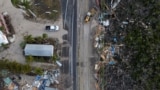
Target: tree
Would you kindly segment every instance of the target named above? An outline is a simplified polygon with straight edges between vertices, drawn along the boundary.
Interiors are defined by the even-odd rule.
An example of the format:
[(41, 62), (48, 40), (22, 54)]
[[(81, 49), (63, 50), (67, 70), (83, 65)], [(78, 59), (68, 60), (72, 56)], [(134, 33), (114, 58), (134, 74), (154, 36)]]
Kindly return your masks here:
[(33, 37), (31, 36), (33, 35), (28, 35), (24, 36), (24, 38), (25, 42), (29, 43), (33, 43), (35, 41)]

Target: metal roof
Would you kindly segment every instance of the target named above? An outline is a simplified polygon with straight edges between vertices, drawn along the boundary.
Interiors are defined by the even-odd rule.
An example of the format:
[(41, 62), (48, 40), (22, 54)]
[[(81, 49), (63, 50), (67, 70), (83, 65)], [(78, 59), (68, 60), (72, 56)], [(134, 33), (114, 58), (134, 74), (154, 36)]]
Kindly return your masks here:
[(30, 56), (28, 55), (35, 56), (53, 56), (54, 49), (53, 45), (49, 45), (39, 44), (26, 44), (25, 49), (24, 47), (24, 52), (25, 56)]
[(45, 87), (45, 89), (43, 90), (59, 90), (57, 88)]
[(8, 77), (6, 78), (4, 78), (3, 81), (5, 82), (6, 86), (9, 86), (12, 82), (12, 80)]

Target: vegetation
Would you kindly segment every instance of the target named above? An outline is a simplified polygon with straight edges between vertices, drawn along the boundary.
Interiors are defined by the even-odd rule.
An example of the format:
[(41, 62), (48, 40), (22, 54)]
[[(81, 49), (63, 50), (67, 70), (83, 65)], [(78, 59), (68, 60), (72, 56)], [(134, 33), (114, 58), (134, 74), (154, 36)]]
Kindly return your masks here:
[[(57, 20), (59, 18), (61, 10), (60, 0), (34, 0), (33, 3), (31, 10), (35, 13), (38, 17), (50, 20)], [(37, 4), (38, 3), (38, 5), (34, 5)]]
[(33, 61), (35, 59), (31, 56), (26, 56), (26, 62), (29, 66)]
[(2, 59), (1, 61), (0, 59), (0, 70), (4, 70), (4, 69), (9, 71), (13, 73), (14, 74), (25, 74), (29, 73), (33, 71), (34, 75), (35, 74), (41, 75), (43, 70), (41, 68), (33, 67), (32, 67), (28, 64), (22, 64), (18, 63), (15, 61), (10, 61), (6, 59)]
[[(32, 18), (32, 14), (28, 11), (29, 9), (38, 17), (44, 19), (53, 20), (57, 20), (59, 18), (61, 10), (60, 4), (60, 0), (11, 0), (13, 5), (17, 7), (17, 8), (21, 7), (20, 8), (23, 6), (25, 7), (25, 9)], [(19, 6), (20, 5), (22, 6)]]
[[(111, 24), (112, 30), (105, 30), (111, 34), (106, 35), (109, 37), (117, 36), (115, 37), (121, 38), (120, 34), (126, 37), (122, 41), (122, 42), (125, 46), (124, 47), (120, 47), (120, 53), (116, 55), (116, 56), (120, 58), (122, 60), (120, 60), (113, 58), (118, 62), (114, 65), (105, 65), (105, 67), (100, 66), (104, 69), (100, 69), (100, 76), (102, 80), (100, 78), (100, 88), (104, 90), (117, 90), (117, 88), (120, 90), (160, 90), (160, 15), (160, 11), (159, 9), (160, 5), (160, 1), (158, 0), (121, 0), (120, 4), (117, 7), (114, 13), (116, 14), (116, 18), (115, 22), (113, 19), (113, 27)], [(120, 23), (124, 21), (128, 22), (127, 26)], [(105, 5), (104, 3), (101, 11), (106, 10)], [(103, 80), (107, 81), (107, 84), (102, 81)], [(109, 40), (108, 41), (109, 43), (113, 43)], [(120, 41), (118, 39), (118, 41), (117, 45)]]
[(1, 25), (0, 30), (3, 31), (4, 29), (3, 25), (2, 27)]
[(43, 33), (45, 34), (42, 34), (42, 36), (33, 37), (32, 35), (28, 35), (24, 36), (24, 40), (21, 44), (20, 43), (21, 47), (23, 47), (25, 43), (36, 44), (50, 44), (54, 46), (57, 46), (58, 42), (56, 38), (49, 38), (47, 34)]
[(5, 15), (4, 17), (6, 24), (8, 28), (8, 30), (11, 35), (15, 34), (15, 31), (13, 25), (12, 27), (11, 19), (9, 15)]
[[(145, 15), (141, 15), (135, 14), (135, 17), (142, 19), (142, 21), (136, 21), (133, 25), (128, 26), (128, 31), (125, 42), (129, 50), (130, 51), (132, 52), (130, 56), (131, 57), (130, 62), (129, 62), (131, 66), (129, 70), (133, 78), (137, 82), (138, 86), (146, 90), (159, 90), (160, 88), (160, 46), (159, 48), (160, 42), (160, 20), (158, 17), (160, 13), (159, 10), (160, 2), (155, 0), (142, 0), (140, 3), (149, 11), (150, 11), (149, 13)], [(144, 22), (147, 26), (147, 28), (142, 25), (142, 22)], [(142, 4), (143, 3), (145, 4)]]
[(30, 9), (30, 1), (26, 0), (11, 0), (12, 4), (17, 7), (20, 7), (17, 5), (21, 5), (25, 7), (26, 9)]
[(35, 68), (34, 71), (36, 74), (41, 75), (44, 73), (41, 71), (44, 71), (40, 68)]
[(57, 39), (53, 38), (49, 38), (47, 34), (45, 33), (43, 34), (42, 35), (42, 36), (33, 37), (32, 35), (28, 35), (24, 36), (24, 40), (25, 41), (21, 42), (20, 46), (23, 48), (25, 47), (26, 43), (33, 44), (47, 44), (55, 46), (54, 47), (54, 52), (55, 52), (53, 56), (54, 57), (37, 57), (33, 56), (35, 57), (31, 56), (27, 56), (26, 59), (27, 64), (29, 64), (33, 62), (33, 61), (44, 62), (55, 62), (58, 58), (58, 56), (56, 52), (57, 52), (57, 50), (59, 42)]
[(1, 46), (3, 49), (8, 49), (9, 47), (9, 45), (7, 44), (2, 43)]
[(0, 60), (0, 68), (1, 70), (6, 69), (12, 72), (13, 73), (23, 73), (23, 74), (27, 73), (31, 71), (31, 67), (29, 65), (25, 65), (18, 63), (15, 61), (11, 61), (4, 59), (5, 60)]

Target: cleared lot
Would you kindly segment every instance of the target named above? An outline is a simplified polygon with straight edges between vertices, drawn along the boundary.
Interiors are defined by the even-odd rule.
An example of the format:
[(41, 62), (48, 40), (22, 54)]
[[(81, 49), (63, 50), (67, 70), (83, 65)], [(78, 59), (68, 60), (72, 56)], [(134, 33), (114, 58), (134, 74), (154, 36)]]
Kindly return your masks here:
[[(22, 54), (22, 50), (20, 46), (21, 41), (22, 43), (23, 37), (24, 35), (28, 34), (32, 34), (32, 36), (40, 36), (44, 33), (47, 33), (49, 37), (58, 38), (61, 44), (63, 42), (62, 37), (65, 34), (67, 34), (67, 31), (65, 30), (63, 30), (62, 22), (62, 18), (61, 18), (57, 21), (54, 23), (43, 22), (42, 24), (42, 22), (40, 23), (28, 21), (29, 20), (24, 19), (22, 12), (22, 10), (16, 8), (12, 5), (10, 0), (0, 0), (0, 13), (4, 12), (4, 11), (8, 12), (8, 13), (11, 18), (13, 26), (16, 32), (16, 37), (15, 42), (10, 45), (10, 48), (5, 51), (1, 52), (0, 53), (0, 58), (6, 58), (11, 60), (15, 60), (21, 63), (24, 63), (25, 61), (25, 60)], [(57, 32), (48, 32), (45, 30), (45, 26), (48, 25), (54, 25), (52, 24), (58, 25), (60, 28), (61, 29)]]

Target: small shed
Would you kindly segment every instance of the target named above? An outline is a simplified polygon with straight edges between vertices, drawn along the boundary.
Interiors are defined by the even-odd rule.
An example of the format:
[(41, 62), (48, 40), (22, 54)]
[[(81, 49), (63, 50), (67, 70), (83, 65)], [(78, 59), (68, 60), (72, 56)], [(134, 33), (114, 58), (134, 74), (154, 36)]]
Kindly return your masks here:
[(44, 56), (49, 57), (53, 56), (54, 48), (54, 46), (52, 45), (36, 44), (26, 44), (25, 48), (24, 49), (24, 55), (27, 56)]

